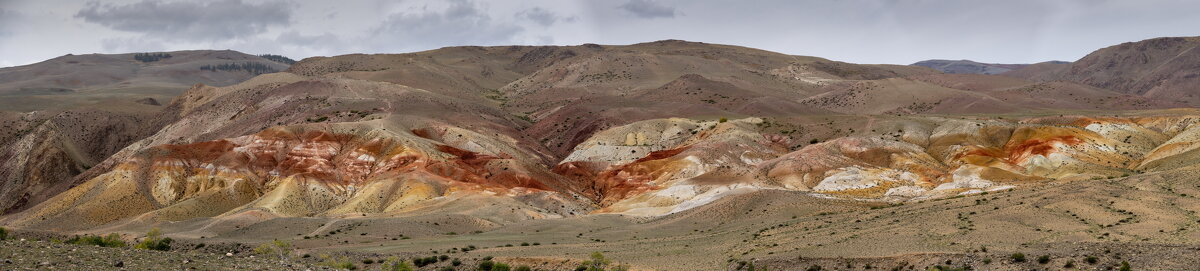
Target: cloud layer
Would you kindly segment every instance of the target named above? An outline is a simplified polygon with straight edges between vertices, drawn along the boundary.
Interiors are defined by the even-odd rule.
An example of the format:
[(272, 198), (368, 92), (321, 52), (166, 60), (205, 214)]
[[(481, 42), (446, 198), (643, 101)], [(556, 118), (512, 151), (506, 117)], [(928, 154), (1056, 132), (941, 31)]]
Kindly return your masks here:
[(390, 15), (370, 32), (369, 44), (373, 50), (388, 50), (405, 49), (418, 50), (459, 45), (488, 45), (511, 44), (515, 35), (523, 31), (522, 27), (510, 22), (495, 20), (488, 14), (483, 12), (477, 3), (461, 0), (450, 0), (447, 8), (440, 10), (424, 10), (416, 12), (403, 12)]
[(287, 26), (291, 17), (292, 6), (285, 2), (266, 2), (257, 4), (247, 3), (240, 0), (229, 0), (186, 2), (166, 2), (149, 0), (125, 5), (101, 4), (97, 2), (90, 2), (73, 16), (86, 22), (98, 24), (112, 29), (143, 34), (150, 37), (180, 41), (214, 41), (248, 37), (266, 32), (270, 26)]
[(668, 18), (675, 17), (675, 8), (659, 4), (650, 0), (631, 0), (619, 6), (623, 10), (628, 12), (638, 17), (645, 18)]
[(965, 59), (997, 63), (1026, 63), (1053, 60), (1074, 60), (1099, 47), (1160, 36), (1197, 36), (1200, 17), (1190, 13), (1200, 9), (1200, 1), (1162, 0), (1119, 1), (1113, 0), (1011, 0), (1007, 1), (943, 0), (902, 1), (888, 0), (771, 0), (749, 1), (709, 0), (361, 0), (349, 1), (249, 0), (0, 0), (0, 66), (28, 64), (66, 54), (103, 53), (197, 49), (232, 49), (254, 54), (271, 53), (297, 58), (355, 53), (398, 53), (461, 45), (624, 44), (672, 39), (739, 45), (798, 55), (811, 55), (849, 62), (906, 64), (930, 58)]

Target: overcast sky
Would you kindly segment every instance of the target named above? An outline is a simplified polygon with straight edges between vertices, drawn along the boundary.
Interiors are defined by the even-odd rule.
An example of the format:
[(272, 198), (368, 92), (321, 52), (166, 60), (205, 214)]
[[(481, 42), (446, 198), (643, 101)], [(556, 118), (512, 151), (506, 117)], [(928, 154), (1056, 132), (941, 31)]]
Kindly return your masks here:
[(354, 53), (400, 53), (460, 45), (575, 45), (584, 43), (625, 44), (672, 39), (739, 45), (798, 55), (808, 55), (857, 63), (909, 64), (924, 59), (965, 59), (1001, 63), (1028, 63), (1052, 60), (1075, 60), (1093, 50), (1118, 43), (1165, 36), (1200, 36), (1200, 1), (1180, 0), (777, 0), (762, 1), (710, 0), (400, 0), (396, 1), (374, 0), (117, 0), (95, 1), (44, 0), (0, 0), (0, 66), (24, 65), (66, 54), (111, 53), (195, 49), (231, 49), (253, 54), (278, 53), (296, 59)]

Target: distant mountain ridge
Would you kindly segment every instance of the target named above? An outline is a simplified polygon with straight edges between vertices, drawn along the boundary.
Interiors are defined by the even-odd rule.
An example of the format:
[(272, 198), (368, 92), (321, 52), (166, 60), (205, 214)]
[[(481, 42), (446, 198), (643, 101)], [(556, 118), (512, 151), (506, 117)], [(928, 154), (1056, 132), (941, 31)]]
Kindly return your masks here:
[(1039, 81), (1067, 81), (1076, 82), (1114, 91), (1151, 98), (1180, 101), (1193, 106), (1200, 104), (1200, 65), (1200, 37), (1163, 37), (1134, 42), (1128, 42), (1099, 49), (1068, 65), (1050, 65), (1039, 67), (1034, 71), (1014, 71), (1008, 75)]
[(5, 97), (0, 102), (0, 110), (23, 111), (76, 108), (83, 105), (104, 106), (115, 104), (124, 105), (140, 99), (151, 98), (158, 100), (169, 100), (197, 83), (220, 86), (229, 85), (244, 81), (258, 74), (241, 70), (203, 70), (204, 66), (254, 66), (259, 71), (281, 71), (287, 68), (286, 58), (269, 55), (270, 59), (229, 50), (193, 50), (186, 51), (108, 54), (65, 55), (41, 62), (22, 66), (0, 68), (0, 96)]
[(933, 60), (924, 60), (910, 65), (932, 68), (945, 73), (954, 74), (982, 74), (993, 75), (1000, 74), (1022, 68), (1029, 64), (1006, 64), (984, 63), (967, 60), (951, 60), (935, 59)]

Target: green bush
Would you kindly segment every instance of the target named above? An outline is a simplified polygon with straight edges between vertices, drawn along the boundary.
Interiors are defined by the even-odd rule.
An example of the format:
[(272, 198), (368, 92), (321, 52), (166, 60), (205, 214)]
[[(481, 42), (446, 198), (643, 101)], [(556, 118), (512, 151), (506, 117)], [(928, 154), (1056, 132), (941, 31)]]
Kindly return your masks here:
[(381, 271), (413, 271), (414, 269), (406, 262), (394, 257), (387, 260), (381, 267)]
[(127, 247), (126, 243), (120, 239), (119, 235), (114, 233), (103, 237), (91, 235), (79, 236), (75, 236), (65, 242), (67, 243), (81, 245), (88, 245), (104, 247)]
[(612, 261), (606, 258), (602, 253), (598, 252), (593, 252), (591, 255), (591, 259), (583, 262), (580, 266), (575, 269), (577, 271), (603, 271), (607, 270), (614, 271), (623, 271), (628, 270), (629, 267), (626, 265), (612, 265)]
[(6, 240), (8, 237), (8, 230), (2, 227), (0, 227), (0, 240)]
[(357, 270), (357, 266), (354, 263), (350, 261), (348, 257), (339, 257), (335, 258), (327, 255), (323, 255), (322, 257), (324, 260), (317, 265), (338, 269), (353, 270)]
[(273, 240), (272, 242), (264, 243), (254, 249), (254, 254), (273, 256), (277, 257), (281, 262), (285, 262), (289, 260), (292, 250), (292, 246), (289, 241), (281, 240)]
[(1084, 260), (1089, 264), (1095, 264), (1098, 262), (1098, 258), (1094, 256), (1089, 256)]
[(1045, 264), (1049, 263), (1050, 259), (1051, 258), (1047, 255), (1043, 255), (1038, 258), (1037, 261), (1040, 264)]
[(1015, 253), (1011, 255), (1011, 258), (1013, 262), (1025, 262), (1026, 260), (1025, 255), (1022, 253)]
[(1121, 271), (1130, 271), (1132, 270), (1130, 264), (1126, 261), (1122, 261), (1119, 269)]
[(492, 269), (495, 264), (495, 263), (489, 260), (485, 260), (481, 262), (480, 262), (478, 266), (478, 270), (483, 271), (488, 271), (492, 270)]
[(532, 268), (526, 265), (521, 265), (516, 268), (515, 271), (532, 271)]
[(510, 271), (511, 269), (509, 265), (502, 263), (496, 263), (492, 266), (491, 271)]
[(931, 271), (966, 271), (969, 270), (964, 267), (965, 268), (945, 267), (947, 266), (937, 265), (928, 269)]
[(439, 262), (439, 258), (436, 256), (429, 256), (431, 257), (419, 258), (414, 258), (413, 261), (414, 265), (419, 268)]
[(166, 251), (170, 250), (170, 246), (173, 241), (172, 239), (167, 237), (163, 237), (160, 229), (156, 228), (152, 228), (147, 234), (145, 239), (144, 239), (133, 248), (138, 249), (144, 249), (153, 250)]

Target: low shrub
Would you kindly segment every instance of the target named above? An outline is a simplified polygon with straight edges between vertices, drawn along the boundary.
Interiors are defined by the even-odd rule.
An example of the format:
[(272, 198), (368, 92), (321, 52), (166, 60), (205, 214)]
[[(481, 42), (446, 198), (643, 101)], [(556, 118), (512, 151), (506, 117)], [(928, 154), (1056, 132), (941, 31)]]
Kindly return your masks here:
[(170, 237), (163, 237), (161, 230), (157, 228), (152, 228), (147, 234), (145, 238), (134, 247), (136, 249), (142, 249), (153, 250), (166, 251), (170, 250), (170, 246), (173, 241)]
[(67, 243), (81, 245), (90, 245), (102, 247), (125, 247), (128, 245), (122, 240), (121, 240), (118, 234), (113, 233), (103, 237), (91, 235), (75, 236), (65, 242)]
[(439, 258), (435, 256), (429, 256), (431, 257), (419, 258), (414, 258), (413, 261), (414, 265), (419, 268), (439, 262)]
[(288, 261), (292, 252), (292, 246), (290, 242), (283, 240), (273, 240), (272, 242), (264, 243), (254, 249), (254, 254), (273, 256), (277, 257), (282, 262)]
[(357, 266), (347, 257), (338, 257), (336, 258), (325, 255), (321, 258), (325, 259), (317, 265), (338, 269), (356, 270)]
[(406, 262), (398, 258), (392, 257), (382, 264), (381, 269), (383, 271), (413, 271), (414, 269)]
[(1011, 255), (1011, 258), (1013, 262), (1018, 262), (1018, 263), (1027, 261), (1026, 260), (1025, 255), (1022, 253), (1015, 253)]

